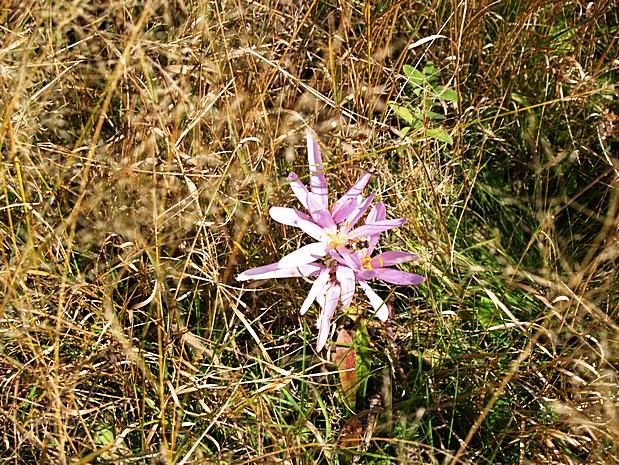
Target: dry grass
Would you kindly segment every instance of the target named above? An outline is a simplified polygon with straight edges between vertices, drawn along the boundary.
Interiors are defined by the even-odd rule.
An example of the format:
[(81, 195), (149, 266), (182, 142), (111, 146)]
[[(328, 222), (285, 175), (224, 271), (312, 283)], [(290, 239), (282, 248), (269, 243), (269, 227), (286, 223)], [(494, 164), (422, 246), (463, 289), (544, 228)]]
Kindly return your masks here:
[[(3, 463), (237, 463), (468, 463), (615, 463), (619, 460), (617, 406), (617, 225), (619, 221), (616, 76), (619, 53), (616, 1), (477, 1), (325, 2), (180, 1), (37, 2), (2, 3), (0, 38), (0, 457)], [(377, 168), (372, 188), (388, 206), (390, 215), (410, 218), (405, 228), (388, 236), (388, 246), (420, 252), (427, 285), (391, 294), (397, 316), (384, 327), (368, 319), (374, 361), (366, 398), (354, 412), (345, 406), (327, 355), (313, 353), (315, 315), (297, 315), (308, 285), (293, 280), (240, 286), (233, 278), (242, 269), (271, 262), (304, 239), (268, 219), (268, 206), (293, 203), (283, 176), (291, 169), (304, 173), (303, 131), (308, 125), (317, 131), (328, 160), (331, 189), (340, 192), (367, 166)], [(434, 106), (455, 142), (448, 146), (417, 132), (405, 137), (389, 103), (422, 105), (403, 76), (403, 64), (422, 67), (431, 59), (440, 71), (440, 83), (457, 91), (460, 103)], [(339, 325), (355, 326), (342, 315)]]

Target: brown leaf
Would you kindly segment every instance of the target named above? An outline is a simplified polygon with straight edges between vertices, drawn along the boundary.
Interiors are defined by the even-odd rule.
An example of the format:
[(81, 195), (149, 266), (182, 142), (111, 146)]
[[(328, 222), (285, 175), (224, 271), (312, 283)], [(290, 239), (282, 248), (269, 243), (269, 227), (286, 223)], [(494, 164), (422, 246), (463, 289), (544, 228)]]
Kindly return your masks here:
[(361, 442), (363, 434), (363, 428), (361, 423), (358, 417), (354, 417), (346, 423), (344, 427), (341, 432), (339, 441), (343, 446), (348, 447), (352, 447), (356, 446)]
[(356, 367), (356, 354), (353, 345), (353, 341), (350, 335), (345, 329), (341, 329), (338, 334), (337, 342), (337, 346), (335, 351), (334, 362), (338, 370), (342, 389), (346, 400), (349, 406), (354, 409), (356, 401), (357, 384)]

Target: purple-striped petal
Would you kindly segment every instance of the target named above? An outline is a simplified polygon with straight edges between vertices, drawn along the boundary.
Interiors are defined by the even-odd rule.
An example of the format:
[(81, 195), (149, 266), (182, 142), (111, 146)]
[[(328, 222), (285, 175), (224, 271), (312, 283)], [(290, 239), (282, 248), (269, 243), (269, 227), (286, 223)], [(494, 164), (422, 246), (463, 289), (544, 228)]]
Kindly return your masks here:
[(280, 259), (279, 264), (280, 268), (287, 268), (298, 267), (302, 265), (310, 263), (325, 256), (327, 252), (324, 244), (320, 242), (316, 242), (304, 246)]
[(323, 206), (318, 196), (312, 192), (308, 194), (307, 201), (308, 199), (308, 210), (316, 223), (323, 228), (333, 229), (337, 228), (330, 213), (327, 209), (323, 208)]
[(370, 206), (375, 197), (375, 194), (371, 194), (368, 198), (361, 202), (350, 214), (345, 221), (346, 230), (350, 231), (358, 221), (366, 212)]
[(351, 200), (356, 201), (364, 188), (370, 180), (373, 173), (368, 171), (361, 176), (355, 183), (334, 205), (332, 211), (334, 218), (338, 214), (339, 210), (345, 207)]
[(361, 251), (357, 251), (349, 254), (349, 263), (352, 263), (352, 266), (348, 265), (352, 268), (355, 269), (362, 269), (362, 265), (363, 263), (362, 261), (366, 255), (362, 249)]
[(343, 266), (338, 266), (336, 269), (336, 277), (339, 283), (340, 283), (341, 293), (342, 308), (344, 309), (348, 307), (351, 303), (355, 292), (355, 284), (356, 284), (354, 271), (351, 268)]
[(310, 179), (310, 189), (312, 193), (317, 194), (324, 210), (328, 208), (328, 189), (326, 180), (320, 151), (320, 147), (309, 131), (306, 132), (306, 133)]
[(340, 265), (345, 266), (354, 270), (361, 268), (361, 264), (356, 252), (352, 252), (344, 246), (342, 246), (335, 249), (329, 249), (329, 252), (332, 258), (334, 258)]
[(330, 270), (327, 268), (323, 268), (318, 277), (314, 282), (300, 310), (300, 314), (303, 315), (307, 312), (311, 305), (316, 299), (318, 295), (325, 292), (325, 289), (329, 280), (329, 276)]
[(342, 255), (335, 249), (330, 248), (328, 251), (330, 256), (340, 264), (347, 266)]
[(276, 221), (283, 224), (297, 227), (318, 241), (322, 240), (324, 233), (322, 228), (311, 220), (311, 217), (295, 209), (283, 207), (271, 207), (269, 211), (270, 216)]
[(386, 217), (386, 208), (384, 203), (380, 202), (375, 204), (368, 215), (366, 223), (373, 223), (379, 221), (383, 221)]
[(349, 238), (353, 239), (361, 237), (374, 235), (394, 228), (400, 226), (406, 222), (406, 218), (400, 218), (398, 219), (377, 221), (373, 223), (368, 223), (353, 230), (348, 233)]
[(368, 284), (364, 281), (359, 281), (359, 284), (362, 288), (366, 294), (371, 304), (375, 311), (375, 315), (383, 322), (387, 321), (389, 314), (388, 308), (380, 296), (377, 295)]
[(375, 278), (376, 274), (375, 270), (359, 270), (355, 272), (357, 280), (369, 281)]
[(308, 191), (306, 187), (299, 179), (297, 175), (293, 172), (290, 172), (287, 179), (290, 183), (291, 188), (293, 192), (304, 208), (308, 209), (307, 200)]
[(405, 263), (410, 261), (419, 259), (420, 257), (418, 255), (406, 252), (396, 251), (388, 251), (379, 254), (372, 258), (372, 268), (379, 268), (393, 266), (397, 264)]
[(358, 204), (357, 198), (348, 198), (347, 202), (343, 203), (341, 207), (337, 209), (333, 208), (332, 212), (332, 216), (335, 223), (338, 224), (342, 222), (354, 211)]
[[(369, 213), (366, 219), (366, 223), (374, 223), (378, 221), (383, 221), (386, 217), (386, 208), (383, 202), (375, 204)], [(374, 250), (378, 242), (381, 233), (377, 233), (369, 236), (369, 242), (368, 253), (371, 254)]]
[(340, 287), (337, 285), (331, 285), (326, 293), (325, 304), (318, 320), (318, 329), (319, 329), (316, 349), (318, 353), (323, 349), (329, 336), (330, 324), (338, 304), (340, 293)]
[(279, 263), (270, 264), (258, 267), (247, 270), (237, 276), (237, 281), (244, 281), (258, 279), (269, 279), (293, 277), (310, 276), (311, 274), (324, 269), (323, 265), (315, 263), (305, 264), (298, 267), (294, 267), (286, 268), (280, 267)]
[(386, 282), (397, 285), (416, 285), (421, 283), (426, 280), (424, 277), (417, 274), (402, 271), (394, 269), (386, 268), (379, 268), (375, 270), (376, 274), (376, 278), (380, 279)]

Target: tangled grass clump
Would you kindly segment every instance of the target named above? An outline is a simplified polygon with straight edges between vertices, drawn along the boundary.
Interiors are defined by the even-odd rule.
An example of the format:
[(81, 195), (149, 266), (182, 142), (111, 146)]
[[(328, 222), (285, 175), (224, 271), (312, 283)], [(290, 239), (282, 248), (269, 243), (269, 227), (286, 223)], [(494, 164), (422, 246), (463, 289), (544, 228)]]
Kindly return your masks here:
[[(0, 460), (6, 464), (167, 463), (335, 463), (598, 464), (619, 462), (617, 415), (617, 170), (617, 6), (615, 1), (448, 2), (444, 1), (329, 2), (104, 1), (40, 2), (31, 0), (5, 4), (0, 11)], [(308, 124), (322, 137), (333, 190), (343, 192), (370, 165), (377, 171), (371, 187), (392, 217), (408, 217), (408, 223), (384, 238), (385, 250), (394, 244), (419, 253), (428, 281), (418, 288), (378, 289), (393, 314), (386, 325), (364, 317), (369, 305), (356, 300), (356, 311), (333, 320), (367, 348), (359, 357), (359, 394), (355, 410), (341, 392), (337, 367), (329, 356), (313, 353), (311, 320), (297, 315), (308, 285), (269, 282), (270, 293), (234, 281), (239, 271), (274, 261), (303, 244), (297, 232), (269, 220), (267, 207), (291, 203), (285, 173), (306, 171), (303, 137)]]

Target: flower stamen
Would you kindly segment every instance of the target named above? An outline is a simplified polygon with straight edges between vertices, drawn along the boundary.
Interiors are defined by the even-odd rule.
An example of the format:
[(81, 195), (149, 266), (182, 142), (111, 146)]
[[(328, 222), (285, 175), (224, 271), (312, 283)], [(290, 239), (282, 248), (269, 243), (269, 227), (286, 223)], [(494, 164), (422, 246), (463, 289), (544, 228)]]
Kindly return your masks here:
[(327, 247), (334, 249), (341, 247), (346, 245), (349, 241), (348, 235), (342, 231), (337, 231), (332, 233), (327, 233), (328, 242), (327, 243)]

